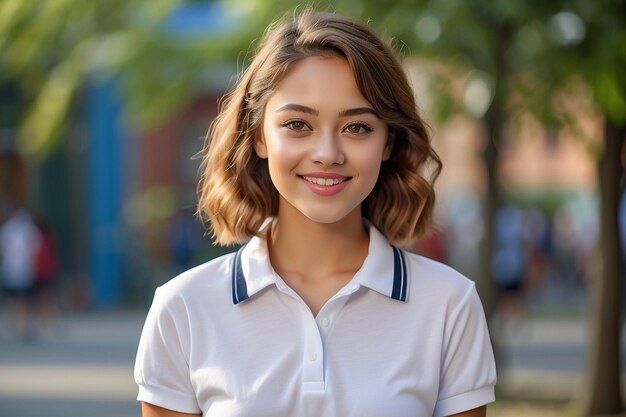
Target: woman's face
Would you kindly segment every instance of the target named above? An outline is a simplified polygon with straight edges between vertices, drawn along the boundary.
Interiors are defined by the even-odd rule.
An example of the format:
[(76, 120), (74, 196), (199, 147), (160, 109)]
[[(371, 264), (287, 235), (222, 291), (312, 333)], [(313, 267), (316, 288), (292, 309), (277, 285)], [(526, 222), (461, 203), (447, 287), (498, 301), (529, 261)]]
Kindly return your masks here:
[(371, 105), (360, 93), (354, 75), (346, 60), (338, 57), (313, 56), (296, 63), (287, 74), (267, 103), (263, 123), (263, 135), (256, 145), (258, 157), (267, 158), (271, 178), (279, 194), (279, 214), (287, 212), (299, 212), (311, 220), (320, 223), (336, 223), (350, 214), (360, 214), (360, 205), (376, 185), (382, 161), (389, 157), (387, 126), (384, 120), (379, 118)]

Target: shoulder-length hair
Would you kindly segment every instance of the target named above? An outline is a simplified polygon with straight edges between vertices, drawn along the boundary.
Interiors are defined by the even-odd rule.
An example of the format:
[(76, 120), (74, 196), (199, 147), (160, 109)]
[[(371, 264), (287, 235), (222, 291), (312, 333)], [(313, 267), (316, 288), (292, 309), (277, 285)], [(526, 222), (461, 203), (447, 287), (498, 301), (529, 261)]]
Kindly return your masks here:
[(251, 63), (232, 90), (221, 101), (218, 116), (211, 125), (201, 155), (198, 214), (204, 221), (208, 220), (211, 232), (217, 243), (227, 245), (245, 242), (255, 235), (261, 235), (260, 229), (266, 218), (278, 215), (278, 193), (271, 181), (266, 160), (257, 157), (254, 145), (261, 135), (265, 106), (287, 72), (294, 64), (310, 56), (337, 56), (346, 59), (352, 69), (360, 91), (387, 124), (392, 148), (391, 157), (382, 163), (378, 180), (373, 190), (362, 204), (362, 214), (395, 245), (409, 246), (431, 226), (435, 196), (433, 184), (441, 169), (441, 161), (431, 146), (427, 127), (419, 115), (411, 88), (401, 65), (393, 50), (366, 25), (338, 14), (305, 10), (287, 23), (271, 25)]

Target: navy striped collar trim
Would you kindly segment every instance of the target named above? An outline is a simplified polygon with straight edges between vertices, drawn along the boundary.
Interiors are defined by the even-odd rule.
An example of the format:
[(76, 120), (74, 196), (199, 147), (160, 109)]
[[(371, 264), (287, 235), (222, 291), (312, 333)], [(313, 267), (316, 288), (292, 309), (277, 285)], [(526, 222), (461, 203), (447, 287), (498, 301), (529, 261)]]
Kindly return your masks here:
[(247, 286), (243, 272), (241, 260), (241, 256), (245, 245), (237, 251), (233, 259), (232, 268), (232, 293), (233, 303), (237, 304), (248, 299), (249, 297), (247, 289)]
[[(406, 302), (407, 298), (408, 277), (404, 251), (392, 246), (394, 267), (393, 282), (391, 290), (390, 298), (400, 301)], [(232, 265), (232, 298), (234, 304), (239, 304), (249, 298), (246, 281), (243, 271), (241, 258), (245, 245), (238, 250), (233, 258)]]
[(407, 270), (404, 252), (402, 250), (392, 246), (394, 258), (394, 273), (393, 286), (391, 296), (393, 299), (405, 302), (407, 299), (407, 289), (408, 283)]

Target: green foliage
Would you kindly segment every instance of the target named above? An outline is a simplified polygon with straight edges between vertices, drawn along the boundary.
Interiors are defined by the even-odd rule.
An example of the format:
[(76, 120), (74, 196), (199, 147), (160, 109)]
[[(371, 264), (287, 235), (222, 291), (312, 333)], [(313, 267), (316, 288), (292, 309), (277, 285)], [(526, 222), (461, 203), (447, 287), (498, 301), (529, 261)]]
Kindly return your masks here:
[[(430, 0), (397, 0), (390, 4), (371, 0), (360, 1), (361, 18), (372, 18), (372, 23), (378, 30), (398, 40), (411, 52), (448, 62), (461, 54), (469, 64), (467, 70), (477, 69), (489, 74), (495, 81), (494, 104), (507, 106), (509, 117), (523, 111), (530, 111), (549, 128), (577, 123), (553, 97), (567, 91), (572, 80), (582, 80), (591, 88), (595, 103), (610, 121), (618, 125), (626, 124), (626, 3), (622, 0), (610, 0), (599, 2), (580, 0), (541, 1), (537, 0)], [(460, 97), (459, 93), (447, 92), (436, 112), (441, 115), (451, 115), (463, 106), (450, 106), (449, 97)], [(354, 8), (354, 1), (338, 0), (331, 3), (339, 10)], [(442, 81), (434, 77), (433, 87), (437, 94), (441, 94)]]
[[(232, 28), (209, 36), (187, 38), (174, 36), (165, 29), (164, 20), (181, 5), (213, 2), (174, 0), (53, 0), (3, 0), (0, 4), (0, 84), (9, 80), (18, 86), (21, 96), (33, 98), (30, 110), (21, 122), (20, 138), (22, 150), (35, 156), (53, 149), (62, 136), (71, 107), (89, 77), (120, 76), (129, 122), (147, 128), (161, 122), (181, 107), (228, 63), (244, 65), (245, 53), (271, 21), (302, 7), (300, 2), (285, 0), (233, 0), (220, 3), (225, 11), (236, 17)], [(492, 79), (492, 105), (507, 106), (509, 116), (528, 109), (549, 126), (573, 123), (553, 98), (556, 91), (567, 91), (571, 79), (580, 79), (590, 86), (595, 102), (606, 116), (618, 126), (626, 123), (626, 12), (623, 0), (592, 2), (584, 0), (541, 1), (537, 0), (399, 0), (388, 2), (369, 0), (335, 0), (314, 3), (316, 8), (340, 11), (368, 21), (380, 33), (393, 40), (403, 57), (417, 55), (430, 57), (435, 62), (451, 63), (454, 71), (479, 71)], [(464, 109), (463, 95), (458, 84), (448, 82), (446, 73), (435, 71), (432, 76), (437, 117), (446, 118)]]
[(33, 103), (21, 124), (20, 135), (20, 147), (26, 154), (35, 155), (48, 152), (54, 148), (61, 136), (68, 119), (68, 113), (77, 93), (89, 75), (94, 73), (113, 74), (122, 71), (125, 65), (147, 43), (143, 42), (176, 5), (176, 1), (161, 0), (148, 2), (121, 0), (96, 1), (59, 0), (42, 2), (35, 0), (5, 0), (0, 6), (0, 81), (10, 80), (16, 82), (25, 96), (32, 97)]
[[(591, 88), (595, 103), (610, 122), (623, 127), (626, 123), (626, 50), (626, 2), (619, 0), (609, 0), (601, 2), (590, 2), (582, 0), (563, 1), (559, 11), (573, 14), (579, 17), (582, 24), (583, 36), (578, 40), (569, 41), (555, 30), (556, 15), (547, 22), (547, 44), (543, 54), (533, 61), (536, 77), (542, 81), (547, 80), (554, 82), (555, 88), (567, 88), (569, 81), (574, 77), (581, 79)], [(560, 29), (567, 29), (567, 25)]]
[(181, 5), (198, 1), (187, 2), (183, 0), (58, 0), (41, 2), (37, 0), (4, 0), (0, 5), (0, 85), (9, 82), (18, 86), (21, 96), (32, 99), (29, 110), (20, 122), (20, 148), (27, 155), (35, 157), (48, 153), (59, 144), (69, 120), (71, 107), (89, 78), (93, 81), (114, 76), (121, 80), (128, 122), (143, 128), (149, 128), (161, 123), (178, 110), (199, 90), (205, 88), (212, 76), (210, 71), (224, 62), (235, 62), (240, 51), (247, 49), (251, 38), (261, 33), (260, 25), (268, 24), (263, 3), (256, 7), (253, 15), (243, 15), (236, 19), (238, 26), (226, 31), (202, 37), (184, 37), (168, 31), (164, 22)]

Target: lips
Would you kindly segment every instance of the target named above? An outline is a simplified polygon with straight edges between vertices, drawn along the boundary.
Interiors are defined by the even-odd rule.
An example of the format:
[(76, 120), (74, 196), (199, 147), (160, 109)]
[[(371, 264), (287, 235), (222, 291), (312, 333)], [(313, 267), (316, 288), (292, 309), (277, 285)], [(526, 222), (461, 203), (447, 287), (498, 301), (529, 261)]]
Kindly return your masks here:
[(346, 177), (342, 178), (322, 178), (318, 177), (302, 176), (305, 180), (314, 183), (318, 185), (327, 186), (329, 186), (336, 185), (345, 181), (349, 178)]
[(299, 176), (307, 187), (316, 194), (323, 196), (331, 196), (337, 194), (345, 188), (352, 177), (342, 175), (333, 173), (315, 172), (317, 173), (309, 173)]

